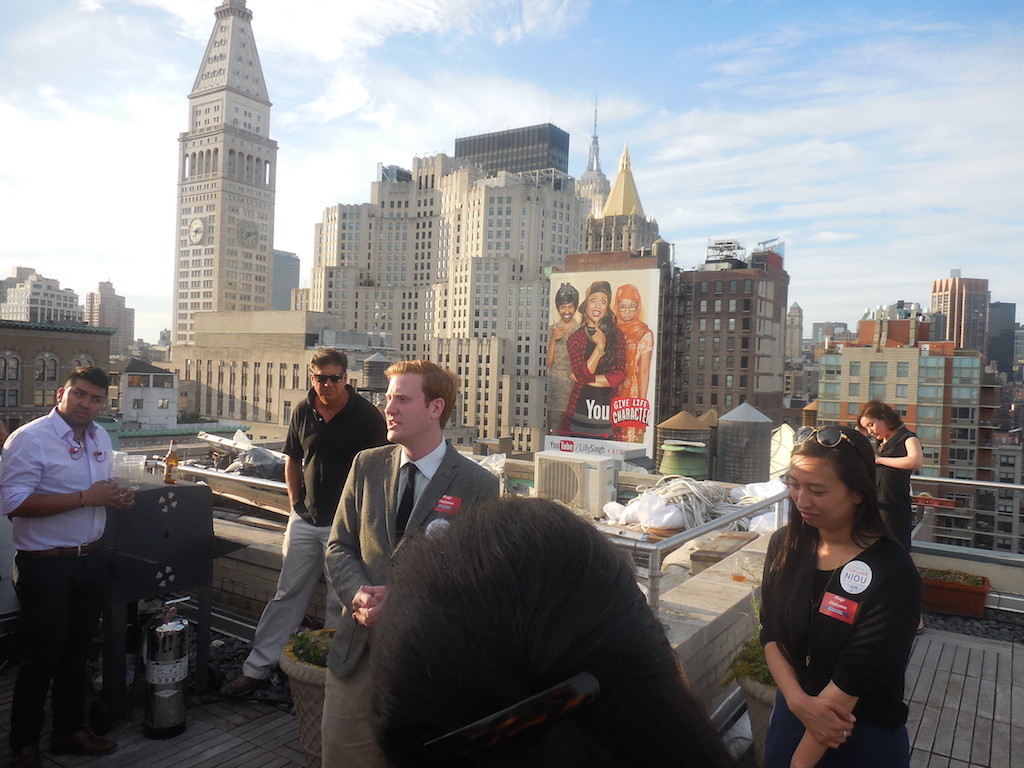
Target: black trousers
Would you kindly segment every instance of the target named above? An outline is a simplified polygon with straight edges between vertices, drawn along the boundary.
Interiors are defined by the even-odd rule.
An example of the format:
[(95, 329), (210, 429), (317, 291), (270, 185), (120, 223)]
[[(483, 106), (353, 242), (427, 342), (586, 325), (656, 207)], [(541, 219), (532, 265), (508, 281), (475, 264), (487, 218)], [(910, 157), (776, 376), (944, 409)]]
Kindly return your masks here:
[(60, 737), (71, 735), (83, 729), (85, 720), (85, 702), (89, 686), (86, 676), (91, 641), (96, 635), (109, 580), (110, 551), (101, 545), (94, 553), (81, 557), (56, 557), (34, 558), (18, 553), (15, 562), (15, 589), (21, 606), (23, 647), (21, 662), (16, 679), (11, 710), (10, 746), (15, 755), (24, 746), (38, 744), (45, 719), (44, 706), (47, 693), (52, 680), (53, 735)]

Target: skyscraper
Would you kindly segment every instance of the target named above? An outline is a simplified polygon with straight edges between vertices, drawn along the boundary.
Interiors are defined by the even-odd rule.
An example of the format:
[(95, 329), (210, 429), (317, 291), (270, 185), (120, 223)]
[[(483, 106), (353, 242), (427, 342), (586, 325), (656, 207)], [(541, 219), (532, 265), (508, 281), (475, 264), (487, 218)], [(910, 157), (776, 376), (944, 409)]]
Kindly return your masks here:
[(455, 139), (455, 159), (469, 161), (482, 167), (487, 175), (494, 175), (501, 170), (513, 173), (546, 169), (554, 169), (563, 174), (568, 173), (569, 134), (550, 123)]
[(108, 281), (99, 283), (98, 291), (87, 293), (84, 320), (87, 325), (117, 329), (110, 342), (110, 355), (114, 357), (128, 357), (129, 348), (134, 341), (134, 329), (135, 309), (126, 307), (125, 298), (116, 294), (113, 284)]
[(950, 278), (933, 281), (931, 296), (931, 313), (944, 315), (946, 322), (945, 328), (940, 329), (940, 334), (945, 333), (944, 338), (953, 341), (957, 349), (974, 349), (987, 356), (988, 311), (990, 302), (988, 279), (966, 278), (961, 277), (959, 269), (951, 270)]
[(179, 136), (178, 219), (179, 236), (175, 252), (173, 345), (191, 345), (194, 341), (194, 313), (205, 310), (263, 310), (271, 307), (273, 274), (272, 264), (277, 143), (270, 139), (270, 103), (251, 26), (252, 15), (244, 0), (224, 0), (215, 12), (216, 21), (189, 99), (188, 130)]
[[(458, 374), (463, 383), (452, 425), (471, 424), (479, 437), (512, 436), (516, 450), (538, 450), (544, 433), (549, 270), (564, 267), (566, 254), (580, 252), (584, 225), (572, 177), (548, 165), (551, 156), (543, 152), (533, 155), (536, 164), (521, 171), (526, 154), (519, 155), (507, 168), (501, 164), (501, 151), (496, 149), (487, 171), (478, 161), (440, 154), (413, 159), (410, 171), (381, 163), (367, 203), (328, 206), (315, 229), (314, 262), (308, 293), (309, 310), (341, 315), (343, 326), (354, 331), (393, 335), (393, 344), (400, 358), (431, 358)], [(530, 137), (532, 127), (505, 132)]]
[(1016, 304), (1005, 302), (993, 302), (989, 308), (988, 347), (988, 361), (997, 363), (999, 371), (1008, 375), (1009, 379), (1013, 381), (1014, 351), (1014, 340), (1016, 325)]
[(23, 268), (18, 268), (18, 274), (25, 274), (25, 278), (7, 290), (5, 300), (0, 306), (0, 318), (37, 323), (60, 323), (81, 324), (83, 320), (83, 309), (79, 302), (77, 293), (69, 288), (61, 289), (59, 281), (45, 277), (31, 269), (27, 270), (27, 275)]
[(595, 106), (594, 129), (590, 143), (587, 168), (577, 181), (576, 186), (577, 195), (583, 200), (589, 201), (589, 208), (582, 211), (583, 215), (598, 218), (602, 215), (604, 206), (610, 192), (610, 184), (606, 176), (601, 170), (599, 154), (599, 145), (597, 131), (597, 110)]
[(795, 360), (802, 357), (803, 310), (795, 301), (790, 307), (786, 317), (786, 328), (785, 355), (787, 360)]
[(789, 276), (784, 267), (783, 244), (770, 240), (747, 256), (744, 247), (736, 240), (716, 240), (709, 243), (706, 262), (690, 270), (675, 270), (662, 314), (673, 335), (662, 342), (662, 349), (672, 351), (663, 357), (659, 374), (658, 413), (662, 416), (686, 410), (698, 416), (714, 408), (721, 414), (747, 402), (777, 424), (783, 419), (784, 355)]

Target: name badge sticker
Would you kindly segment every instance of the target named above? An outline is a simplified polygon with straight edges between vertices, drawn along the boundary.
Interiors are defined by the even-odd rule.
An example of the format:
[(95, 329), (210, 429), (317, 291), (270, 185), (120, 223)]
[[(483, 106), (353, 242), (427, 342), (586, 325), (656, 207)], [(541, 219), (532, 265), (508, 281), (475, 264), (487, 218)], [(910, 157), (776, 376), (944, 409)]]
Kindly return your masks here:
[(849, 624), (853, 624), (858, 605), (858, 603), (847, 598), (830, 592), (825, 592), (822, 599), (819, 609), (819, 613), (839, 620)]
[(872, 571), (869, 565), (860, 560), (853, 560), (845, 565), (840, 575), (840, 583), (843, 590), (848, 593), (855, 595), (864, 592), (868, 587), (872, 580)]
[(441, 497), (435, 506), (433, 511), (448, 514), (455, 515), (459, 513), (461, 506), (463, 500), (459, 497), (452, 496), (446, 494)]

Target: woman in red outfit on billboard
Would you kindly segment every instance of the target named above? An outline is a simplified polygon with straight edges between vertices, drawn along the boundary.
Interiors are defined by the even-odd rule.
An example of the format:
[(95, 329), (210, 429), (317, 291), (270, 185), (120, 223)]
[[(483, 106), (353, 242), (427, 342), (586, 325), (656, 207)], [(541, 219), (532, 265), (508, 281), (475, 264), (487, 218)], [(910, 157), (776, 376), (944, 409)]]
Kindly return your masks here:
[(574, 383), (563, 419), (561, 432), (566, 435), (610, 439), (613, 435), (611, 420), (611, 401), (626, 376), (624, 353), (626, 342), (611, 310), (612, 290), (608, 281), (597, 281), (591, 284), (581, 307), (582, 327), (568, 337), (567, 346)]
[[(642, 311), (642, 304), (639, 290), (633, 284), (625, 284), (616, 289), (615, 308), (618, 319), (618, 326), (625, 341), (624, 354), (626, 369), (626, 378), (622, 386), (617, 390), (616, 397), (627, 398), (647, 399), (654, 344), (653, 333), (648, 325), (641, 319)], [(643, 442), (645, 430), (638, 427), (620, 428), (620, 439), (630, 442)]]

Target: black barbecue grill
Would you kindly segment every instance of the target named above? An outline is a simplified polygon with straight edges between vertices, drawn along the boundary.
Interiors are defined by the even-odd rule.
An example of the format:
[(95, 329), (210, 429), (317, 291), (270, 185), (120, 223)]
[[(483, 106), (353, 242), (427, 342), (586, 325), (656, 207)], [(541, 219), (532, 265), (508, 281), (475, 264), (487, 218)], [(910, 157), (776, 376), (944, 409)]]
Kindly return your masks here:
[(243, 546), (214, 536), (211, 491), (207, 486), (178, 481), (177, 485), (144, 483), (136, 493), (134, 506), (129, 509), (108, 508), (104, 542), (111, 551), (111, 587), (103, 615), (103, 698), (112, 717), (121, 717), (125, 710), (125, 676), (128, 606), (140, 600), (187, 592), (198, 600), (198, 618), (195, 673), (197, 688), (202, 691), (207, 689), (212, 593), (213, 560)]

